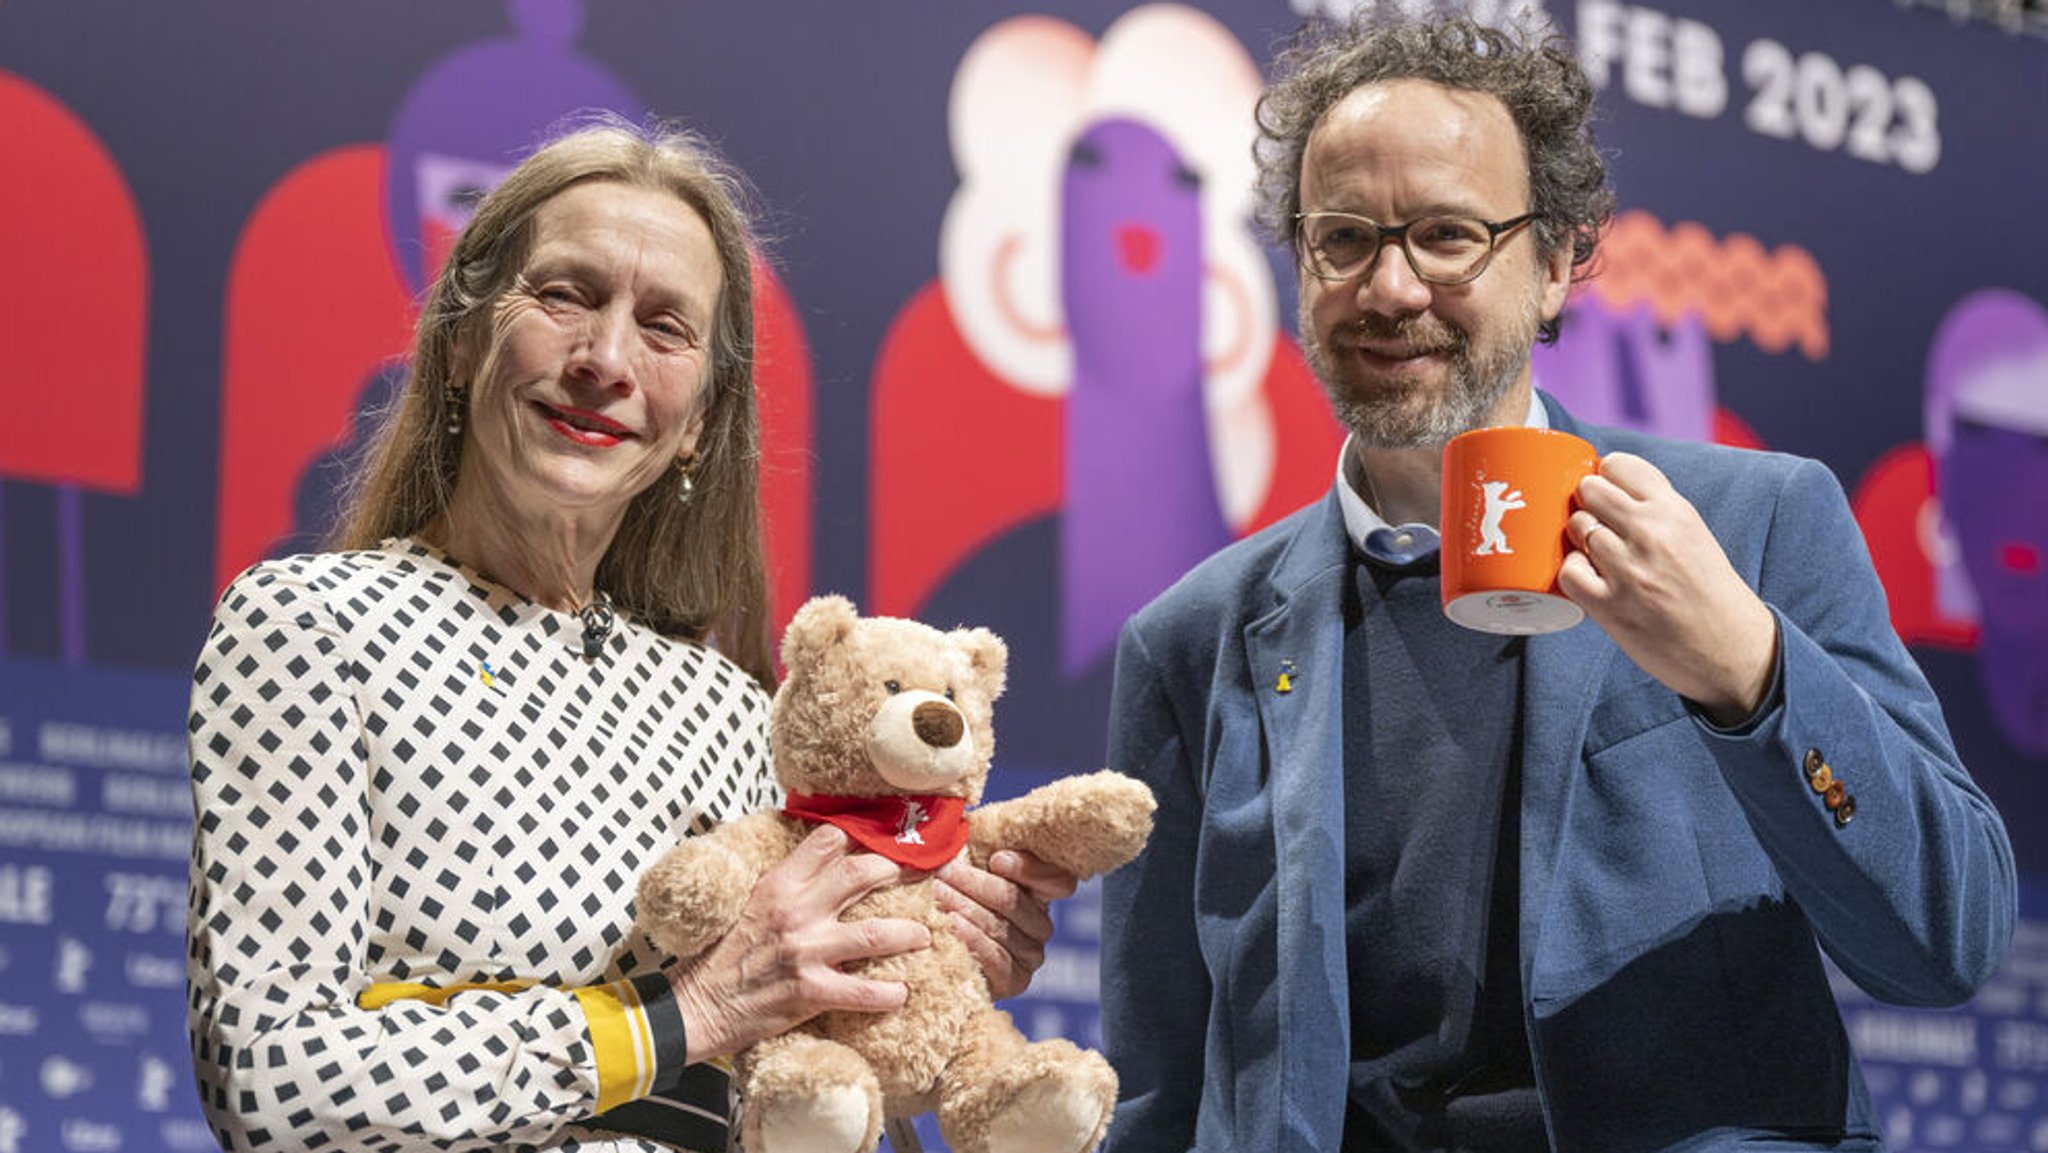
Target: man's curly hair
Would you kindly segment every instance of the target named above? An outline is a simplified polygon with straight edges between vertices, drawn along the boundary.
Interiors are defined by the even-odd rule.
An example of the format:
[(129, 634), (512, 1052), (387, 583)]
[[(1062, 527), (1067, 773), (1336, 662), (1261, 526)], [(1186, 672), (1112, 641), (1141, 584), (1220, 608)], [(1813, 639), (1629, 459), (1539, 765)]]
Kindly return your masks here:
[[(1262, 96), (1255, 111), (1260, 137), (1255, 145), (1261, 223), (1277, 242), (1291, 243), (1300, 202), (1300, 172), (1309, 136), (1333, 106), (1360, 86), (1400, 79), (1417, 79), (1498, 97), (1509, 111), (1526, 149), (1535, 238), (1544, 259), (1569, 243), (1574, 282), (1590, 276), (1599, 233), (1613, 214), (1614, 198), (1590, 126), (1594, 92), (1568, 41), (1546, 26), (1531, 24), (1509, 29), (1484, 26), (1462, 17), (1387, 20), (1369, 10), (1347, 23), (1311, 22), (1277, 60), (1277, 77)], [(1554, 320), (1542, 324), (1538, 339), (1554, 342), (1558, 326)]]

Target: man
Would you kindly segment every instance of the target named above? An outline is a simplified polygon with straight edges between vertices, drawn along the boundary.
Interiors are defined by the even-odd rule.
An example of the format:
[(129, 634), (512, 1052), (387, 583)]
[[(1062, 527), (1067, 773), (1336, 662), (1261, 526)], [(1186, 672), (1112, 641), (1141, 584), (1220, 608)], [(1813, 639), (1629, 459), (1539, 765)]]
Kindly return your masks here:
[[(1838, 484), (1814, 462), (1583, 426), (1532, 387), (1528, 354), (1553, 325), (1612, 205), (1586, 122), (1592, 91), (1565, 43), (1449, 20), (1316, 31), (1289, 52), (1260, 109), (1268, 222), (1296, 240), (1303, 344), (1350, 436), (1328, 497), (1210, 559), (1128, 624), (1118, 652), (1110, 763), (1149, 782), (1161, 804), (1147, 853), (1105, 882), (1103, 997), (1107, 1048), (1124, 1081), (1110, 1151), (1535, 1150), (1876, 1149), (1883, 1143), (1827, 983), (1822, 950), (1871, 994), (1902, 1004), (1955, 1004), (1998, 967), (2017, 913), (2011, 850), (1999, 818), (1957, 760), (1935, 699), (1887, 622), (1886, 603)], [(1579, 489), (1560, 586), (1591, 620), (1558, 634), (1516, 639), (1461, 630), (1441, 615), (1435, 543), (1443, 443), (1474, 426), (1543, 424), (1591, 439), (1604, 459)]]

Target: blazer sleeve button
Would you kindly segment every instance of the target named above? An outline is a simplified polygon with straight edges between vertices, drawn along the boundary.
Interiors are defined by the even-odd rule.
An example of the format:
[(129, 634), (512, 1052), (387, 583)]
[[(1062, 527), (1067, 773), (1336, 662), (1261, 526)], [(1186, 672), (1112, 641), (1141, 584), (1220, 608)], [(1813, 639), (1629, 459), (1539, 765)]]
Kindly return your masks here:
[(1804, 755), (1803, 770), (1806, 776), (1811, 777), (1825, 766), (1825, 760), (1820, 750), (1816, 748), (1809, 748)]
[(1816, 771), (1810, 774), (1808, 778), (1810, 787), (1815, 793), (1822, 794), (1830, 793), (1832, 789), (1839, 787), (1840, 783), (1835, 777), (1830, 766), (1824, 763)]
[(1835, 824), (1839, 827), (1845, 826), (1854, 818), (1856, 810), (1856, 803), (1853, 795), (1845, 795), (1841, 803), (1833, 808)]

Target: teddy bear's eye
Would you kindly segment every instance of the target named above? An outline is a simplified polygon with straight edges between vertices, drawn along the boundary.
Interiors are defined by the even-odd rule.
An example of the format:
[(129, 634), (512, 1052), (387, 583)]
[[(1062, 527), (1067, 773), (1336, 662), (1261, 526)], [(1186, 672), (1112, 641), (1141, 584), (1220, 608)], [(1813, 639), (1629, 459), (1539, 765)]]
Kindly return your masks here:
[(892, 679), (884, 681), (884, 687), (886, 691), (892, 695), (900, 693), (902, 685), (897, 681)]
[(950, 701), (954, 699), (955, 695), (954, 690), (950, 685), (944, 691), (945, 698)]

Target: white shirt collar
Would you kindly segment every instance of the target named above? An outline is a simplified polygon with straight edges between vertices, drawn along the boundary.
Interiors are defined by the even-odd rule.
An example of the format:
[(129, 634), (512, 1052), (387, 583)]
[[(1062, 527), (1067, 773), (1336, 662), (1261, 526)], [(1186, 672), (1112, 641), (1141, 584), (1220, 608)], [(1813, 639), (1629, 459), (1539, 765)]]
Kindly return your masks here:
[[(1359, 491), (1364, 479), (1357, 460), (1351, 450), (1352, 438), (1348, 434), (1341, 448), (1337, 468), (1336, 486), (1347, 532), (1355, 548), (1369, 555), (1376, 551), (1367, 546), (1368, 536), (1377, 529), (1392, 529), (1396, 534), (1419, 529), (1435, 537), (1435, 531), (1417, 523), (1391, 525), (1369, 505)], [(1524, 427), (1550, 428), (1547, 411), (1536, 391), (1531, 388), (1529, 408), (1524, 420)]]

